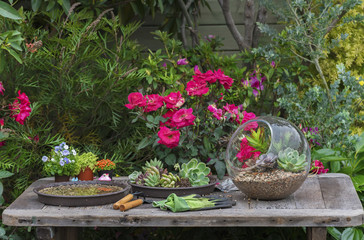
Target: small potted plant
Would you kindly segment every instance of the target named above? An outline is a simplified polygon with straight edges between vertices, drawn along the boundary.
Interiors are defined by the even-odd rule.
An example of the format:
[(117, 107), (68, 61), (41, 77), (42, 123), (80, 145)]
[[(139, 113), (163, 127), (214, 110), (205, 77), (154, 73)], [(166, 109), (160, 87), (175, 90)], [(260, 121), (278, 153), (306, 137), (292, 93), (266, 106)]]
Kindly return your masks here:
[(42, 156), (42, 160), (44, 163), (44, 171), (49, 175), (55, 176), (55, 181), (58, 182), (69, 181), (69, 176), (75, 175), (76, 171), (75, 166), (76, 166), (75, 162), (77, 153), (72, 147), (63, 142), (52, 150), (50, 156)]
[(88, 152), (77, 156), (76, 159), (75, 163), (76, 165), (76, 171), (78, 174), (78, 180), (83, 181), (89, 181), (93, 180), (93, 171), (95, 170), (98, 157), (93, 153), (92, 152)]
[(108, 174), (108, 175), (112, 180), (113, 174), (113, 172), (116, 167), (115, 163), (112, 161), (108, 159), (103, 159), (98, 161), (97, 161), (96, 165), (96, 169), (98, 173), (99, 178), (100, 177), (104, 174)]

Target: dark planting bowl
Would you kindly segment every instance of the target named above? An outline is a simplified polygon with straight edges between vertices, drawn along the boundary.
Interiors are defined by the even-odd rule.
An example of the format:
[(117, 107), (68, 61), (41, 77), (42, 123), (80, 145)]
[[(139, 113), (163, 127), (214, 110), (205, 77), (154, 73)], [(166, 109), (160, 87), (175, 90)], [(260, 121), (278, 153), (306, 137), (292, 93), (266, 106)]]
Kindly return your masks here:
[[(101, 181), (79, 181), (77, 182), (66, 182), (54, 183), (40, 186), (34, 189), (34, 191), (38, 196), (38, 200), (44, 204), (60, 206), (85, 206), (102, 205), (106, 204), (115, 203), (129, 193), (131, 187), (127, 183), (123, 182), (109, 181), (111, 182)], [(89, 185), (92, 184), (99, 184), (105, 186), (105, 187), (110, 186), (117, 186), (123, 188), (122, 190), (115, 192), (95, 195), (83, 196), (70, 196), (54, 195), (46, 194), (39, 192), (41, 190), (45, 188), (53, 187), (57, 186), (78, 185)]]
[(128, 182), (132, 187), (132, 191), (135, 192), (142, 192), (143, 195), (147, 197), (164, 198), (168, 197), (171, 193), (175, 193), (178, 196), (183, 196), (193, 194), (207, 195), (214, 191), (215, 185), (217, 182), (217, 177), (215, 176), (209, 176), (210, 180), (210, 183), (206, 185), (193, 187), (183, 187), (173, 188), (155, 187), (151, 187), (135, 184)]

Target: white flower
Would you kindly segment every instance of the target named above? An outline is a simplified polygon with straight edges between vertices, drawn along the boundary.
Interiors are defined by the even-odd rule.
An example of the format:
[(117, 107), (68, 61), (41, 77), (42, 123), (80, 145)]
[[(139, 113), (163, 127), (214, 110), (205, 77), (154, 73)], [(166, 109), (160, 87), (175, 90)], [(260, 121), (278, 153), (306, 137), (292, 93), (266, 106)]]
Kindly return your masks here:
[(68, 150), (66, 149), (69, 149), (69, 147), (70, 146), (66, 145), (65, 144), (64, 149)]
[(51, 161), (54, 162), (56, 160), (53, 158), (51, 158)]
[(76, 152), (73, 148), (72, 150), (72, 153), (75, 157), (76, 153)]

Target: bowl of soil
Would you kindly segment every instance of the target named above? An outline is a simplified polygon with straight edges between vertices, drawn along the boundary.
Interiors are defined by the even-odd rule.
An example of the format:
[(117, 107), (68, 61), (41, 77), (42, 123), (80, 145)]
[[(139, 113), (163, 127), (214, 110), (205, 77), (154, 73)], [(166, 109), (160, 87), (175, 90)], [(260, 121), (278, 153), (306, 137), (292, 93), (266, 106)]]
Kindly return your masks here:
[(298, 189), (307, 177), (310, 168), (311, 156), (309, 145), (305, 137), (299, 128), (283, 118), (267, 116), (263, 116), (246, 122), (235, 131), (230, 139), (227, 149), (225, 160), (228, 173), (239, 190), (251, 198), (265, 200), (276, 200), (286, 198)]
[(80, 182), (70, 182), (54, 183), (41, 186), (34, 189), (34, 191), (38, 196), (38, 200), (44, 204), (60, 206), (86, 206), (101, 205), (113, 203), (119, 200), (123, 197), (129, 193), (131, 187), (125, 182), (119, 182), (111, 181), (113, 182), (97, 181), (84, 181)]

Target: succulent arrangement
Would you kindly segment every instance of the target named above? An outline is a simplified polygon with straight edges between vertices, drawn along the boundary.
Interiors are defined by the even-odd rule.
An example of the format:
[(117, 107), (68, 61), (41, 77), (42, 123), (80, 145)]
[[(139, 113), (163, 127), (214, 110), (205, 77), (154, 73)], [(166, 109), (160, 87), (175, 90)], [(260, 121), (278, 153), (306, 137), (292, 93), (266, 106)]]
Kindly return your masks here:
[(163, 187), (167, 188), (186, 187), (207, 185), (209, 182), (209, 178), (207, 177), (211, 171), (209, 167), (207, 167), (205, 163), (199, 162), (194, 158), (187, 163), (183, 163), (180, 167), (179, 163), (175, 165), (175, 169), (179, 173), (174, 173), (170, 172), (165, 168), (160, 160), (156, 159), (151, 160), (145, 164), (142, 168), (143, 171), (135, 171), (129, 175), (129, 179), (131, 183), (141, 185), (152, 187)]
[(280, 168), (284, 169), (286, 171), (294, 172), (298, 172), (302, 171), (306, 168), (307, 164), (306, 159), (306, 155), (304, 154), (299, 155), (298, 151), (291, 148), (287, 148), (283, 151), (278, 152), (278, 158), (277, 162)]

